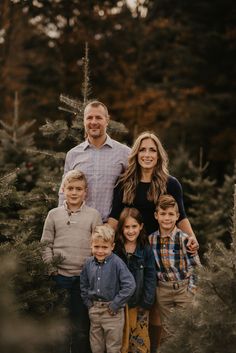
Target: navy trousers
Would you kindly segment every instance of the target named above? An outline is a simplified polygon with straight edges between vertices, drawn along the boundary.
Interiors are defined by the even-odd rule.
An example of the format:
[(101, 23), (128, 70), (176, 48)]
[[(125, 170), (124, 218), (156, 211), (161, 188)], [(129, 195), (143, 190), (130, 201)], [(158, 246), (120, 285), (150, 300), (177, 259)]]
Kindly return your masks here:
[(60, 346), (60, 353), (90, 353), (91, 351), (89, 343), (89, 320), (87, 307), (83, 304), (80, 292), (80, 277), (78, 276), (69, 277), (60, 275), (57, 275), (52, 278), (56, 282), (56, 286), (59, 290), (61, 289), (65, 289), (66, 298), (65, 302), (68, 310), (69, 317), (69, 321), (71, 326), (69, 331), (69, 335), (65, 341), (65, 344)]

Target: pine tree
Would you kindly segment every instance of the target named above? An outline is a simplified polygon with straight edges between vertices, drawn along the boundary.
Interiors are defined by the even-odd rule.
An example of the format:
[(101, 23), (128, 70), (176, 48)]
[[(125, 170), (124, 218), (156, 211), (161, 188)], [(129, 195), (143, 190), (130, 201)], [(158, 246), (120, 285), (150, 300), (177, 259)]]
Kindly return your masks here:
[(18, 188), (28, 190), (34, 185), (34, 179), (36, 179), (37, 173), (37, 169), (31, 156), (27, 152), (27, 148), (32, 148), (34, 144), (34, 133), (29, 131), (35, 123), (35, 119), (23, 123), (20, 121), (19, 112), (19, 107), (18, 94), (19, 93), (15, 92), (14, 105), (14, 112), (13, 117), (11, 123), (7, 123), (0, 119), (0, 125), (3, 129), (0, 129), (1, 153), (0, 166), (2, 173), (7, 173), (12, 170), (18, 167)]
[(190, 160), (189, 165), (189, 169), (192, 174), (191, 178), (185, 180), (185, 184), (187, 184), (189, 191), (185, 193), (189, 206), (188, 211), (188, 215), (200, 245), (199, 253), (201, 255), (207, 250), (209, 243), (214, 243), (222, 235), (224, 231), (218, 221), (220, 213), (220, 206), (217, 197), (217, 192), (216, 181), (204, 175), (209, 164), (205, 163), (203, 166), (202, 155), (202, 150), (200, 150), (200, 157), (199, 166), (194, 165)]
[(196, 295), (193, 305), (190, 310), (176, 312), (170, 319), (170, 324), (174, 334), (162, 347), (161, 353), (171, 353), (175, 351), (179, 353), (220, 353), (224, 352), (231, 353), (235, 352), (236, 338), (236, 186), (235, 184), (234, 200), (233, 227), (231, 233), (233, 241), (231, 249), (227, 250), (221, 242), (217, 242), (214, 247), (211, 247), (206, 255), (207, 264), (199, 271), (199, 290)]

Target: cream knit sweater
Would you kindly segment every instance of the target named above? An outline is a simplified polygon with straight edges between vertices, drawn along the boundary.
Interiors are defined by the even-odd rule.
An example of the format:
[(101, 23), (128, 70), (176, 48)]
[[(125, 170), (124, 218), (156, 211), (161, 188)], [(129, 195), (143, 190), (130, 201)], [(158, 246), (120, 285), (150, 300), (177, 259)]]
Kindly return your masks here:
[(66, 276), (71, 276), (80, 275), (84, 262), (91, 254), (91, 243), (90, 245), (91, 234), (95, 226), (103, 224), (102, 223), (101, 217), (98, 211), (83, 204), (77, 212), (70, 212), (64, 205), (50, 210), (45, 221), (41, 242), (46, 242), (46, 247), (43, 252), (43, 260), (48, 263), (52, 261), (53, 257), (60, 255), (63, 257), (63, 261), (58, 267), (58, 274)]

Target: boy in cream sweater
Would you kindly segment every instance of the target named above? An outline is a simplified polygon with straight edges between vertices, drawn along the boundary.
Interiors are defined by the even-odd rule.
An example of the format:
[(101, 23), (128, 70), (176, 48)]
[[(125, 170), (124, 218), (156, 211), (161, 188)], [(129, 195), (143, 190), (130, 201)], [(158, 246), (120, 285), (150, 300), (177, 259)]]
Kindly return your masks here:
[(45, 247), (43, 253), (43, 259), (46, 263), (50, 263), (55, 256), (61, 255), (63, 259), (62, 261), (51, 275), (55, 281), (58, 288), (65, 289), (68, 293), (68, 308), (72, 329), (69, 341), (61, 350), (65, 352), (78, 353), (87, 353), (90, 351), (89, 344), (89, 320), (86, 306), (83, 304), (80, 293), (80, 275), (84, 262), (91, 254), (91, 246), (90, 244), (92, 232), (96, 226), (102, 224), (101, 216), (97, 210), (86, 206), (85, 201), (87, 190), (87, 182), (84, 174), (78, 170), (74, 170), (67, 173), (63, 181), (63, 189), (65, 200), (62, 206), (50, 210), (45, 221), (41, 242), (45, 243)]

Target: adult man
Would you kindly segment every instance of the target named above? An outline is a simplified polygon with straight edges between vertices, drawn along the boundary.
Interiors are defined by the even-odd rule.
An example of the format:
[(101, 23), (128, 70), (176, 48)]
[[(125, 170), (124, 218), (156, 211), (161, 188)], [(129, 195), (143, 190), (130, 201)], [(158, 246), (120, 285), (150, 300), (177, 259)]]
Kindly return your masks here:
[[(112, 139), (107, 135), (106, 130), (110, 119), (107, 108), (104, 104), (98, 101), (92, 101), (86, 105), (84, 112), (84, 125), (87, 138), (84, 142), (73, 148), (66, 155), (64, 170), (64, 175), (70, 170), (79, 168), (85, 174), (88, 184), (88, 192), (86, 200), (87, 205), (96, 209), (100, 212), (103, 222), (106, 222), (110, 212), (114, 186), (118, 178), (126, 167), (130, 148)], [(60, 187), (59, 198), (59, 205), (63, 204), (63, 194)]]

